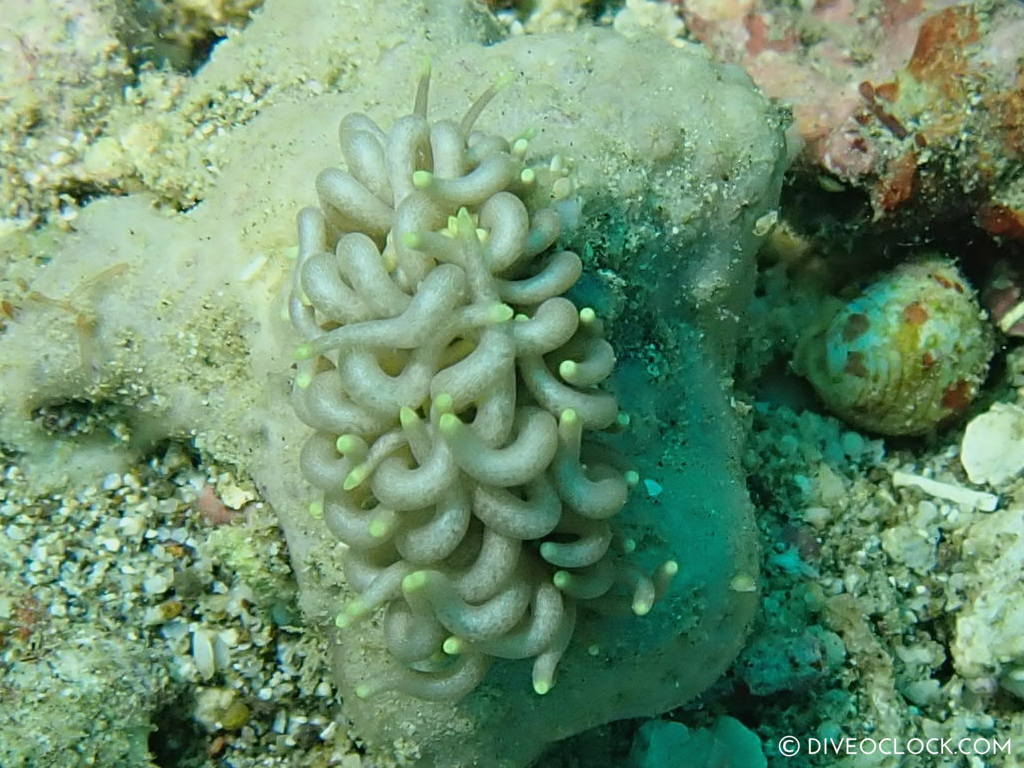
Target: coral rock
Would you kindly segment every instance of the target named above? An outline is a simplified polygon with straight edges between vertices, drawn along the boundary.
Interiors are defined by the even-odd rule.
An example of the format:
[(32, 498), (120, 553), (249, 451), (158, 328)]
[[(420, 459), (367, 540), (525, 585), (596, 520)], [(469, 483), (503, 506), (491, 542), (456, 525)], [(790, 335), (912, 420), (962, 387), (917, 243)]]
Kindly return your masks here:
[(972, 483), (988, 483), (997, 486), (1005, 483), (1024, 470), (1024, 408), (1013, 404), (995, 403), (990, 410), (972, 419), (967, 425), (961, 446), (961, 461)]

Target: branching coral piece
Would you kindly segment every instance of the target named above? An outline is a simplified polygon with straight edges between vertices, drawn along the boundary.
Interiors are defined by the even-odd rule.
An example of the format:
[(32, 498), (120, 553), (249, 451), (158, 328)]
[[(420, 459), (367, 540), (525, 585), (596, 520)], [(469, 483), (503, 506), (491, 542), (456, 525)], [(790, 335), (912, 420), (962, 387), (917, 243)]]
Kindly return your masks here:
[(558, 213), (548, 204), (569, 194), (571, 181), (558, 173), (550, 189), (537, 189), (538, 174), (523, 164), (528, 144), (471, 131), (473, 123), (497, 89), (487, 90), (459, 123), (426, 119), (429, 75), (422, 77), (413, 112), (384, 132), (366, 115), (348, 115), (338, 131), (347, 170), (327, 168), (315, 180), (321, 208), (306, 208), (298, 216), (299, 255), (289, 308), (294, 326), (302, 337), (293, 403), (300, 418), (316, 430), (302, 450), (301, 466), (309, 482), (325, 493), (320, 510), (330, 531), (347, 545), (345, 573), (356, 596), (336, 616), (342, 628), (385, 606), (384, 639), (396, 663), (392, 675), (356, 686), (360, 697), (391, 688), (427, 699), (456, 699), (476, 686), (493, 658), (534, 659), (533, 688), (542, 695), (553, 687), (557, 665), (573, 634), (578, 607), (624, 606), (644, 615), (676, 569), (673, 562), (660, 567), (653, 580), (622, 561), (608, 521), (626, 504), (628, 474), (614, 451), (593, 441), (593, 431), (622, 426), (614, 396), (597, 388), (612, 371), (616, 359), (592, 310), (580, 310), (563, 295), (583, 273), (578, 256), (552, 248), (560, 232)]

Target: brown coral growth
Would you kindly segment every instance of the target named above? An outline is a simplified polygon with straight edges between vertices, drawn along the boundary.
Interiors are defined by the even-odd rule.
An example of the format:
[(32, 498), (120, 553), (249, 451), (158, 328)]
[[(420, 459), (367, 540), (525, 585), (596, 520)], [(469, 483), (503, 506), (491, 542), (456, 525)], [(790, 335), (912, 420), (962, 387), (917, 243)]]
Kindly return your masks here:
[(978, 24), (971, 7), (955, 6), (946, 9), (928, 18), (921, 27), (911, 59), (907, 66), (908, 72), (921, 82), (926, 82), (940, 89), (948, 98), (956, 100), (963, 98), (966, 92), (964, 78), (969, 70), (965, 48), (979, 40)]

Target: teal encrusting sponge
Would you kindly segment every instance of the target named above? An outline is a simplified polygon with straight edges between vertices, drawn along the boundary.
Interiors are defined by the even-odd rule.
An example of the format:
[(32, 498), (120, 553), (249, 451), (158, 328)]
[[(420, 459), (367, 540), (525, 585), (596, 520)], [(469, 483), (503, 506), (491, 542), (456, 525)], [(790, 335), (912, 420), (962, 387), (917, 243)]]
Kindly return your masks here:
[(662, 720), (650, 720), (640, 728), (635, 738), (629, 758), (628, 768), (675, 768), (679, 766), (700, 766), (704, 768), (765, 768), (767, 764), (759, 737), (734, 718), (723, 715), (709, 728), (693, 730), (678, 722)]

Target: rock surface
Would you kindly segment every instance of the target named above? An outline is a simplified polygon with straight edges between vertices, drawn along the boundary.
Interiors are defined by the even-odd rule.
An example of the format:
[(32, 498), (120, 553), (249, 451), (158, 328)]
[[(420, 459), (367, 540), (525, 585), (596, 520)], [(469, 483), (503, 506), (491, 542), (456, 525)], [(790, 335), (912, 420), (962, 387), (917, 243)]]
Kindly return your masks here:
[[(549, 742), (611, 719), (659, 713), (683, 703), (715, 680), (741, 646), (756, 603), (757, 540), (738, 458), (743, 430), (730, 402), (729, 382), (740, 309), (751, 291), (759, 220), (777, 204), (783, 152), (779, 117), (739, 71), (713, 63), (700, 50), (673, 47), (658, 38), (628, 42), (611, 31), (582, 28), (572, 36), (524, 37), (490, 47), (487, 20), (462, 3), (339, 4), (326, 11), (314, 2), (269, 2), (245, 33), (225, 42), (194, 84), (198, 91), (256, 70), (279, 83), (277, 100), (241, 125), (229, 127), (220, 145), (216, 181), (199, 204), (182, 214), (157, 210), (146, 196), (100, 199), (82, 211), (73, 236), (47, 241), (49, 263), (21, 271), (32, 290), (0, 338), (0, 434), (22, 454), (32, 483), (55, 487), (104, 476), (168, 437), (190, 436), (199, 449), (249, 474), (278, 513), (288, 539), (308, 621), (329, 624), (345, 595), (336, 543), (305, 510), (312, 495), (296, 468), (303, 430), (287, 405), (293, 337), (281, 316), (297, 209), (314, 201), (313, 180), (318, 169), (337, 162), (336, 126), (346, 112), (364, 110), (383, 123), (409, 110), (417, 65), (429, 53), (436, 73), (431, 113), (459, 115), (482, 90), (511, 69), (515, 78), (481, 117), (480, 126), (510, 137), (532, 128), (531, 156), (565, 155), (573, 166), (581, 208), (579, 226), (564, 239), (585, 257), (595, 304), (610, 323), (621, 362), (616, 387), (634, 426), (622, 441), (641, 473), (663, 489), (656, 499), (634, 498), (623, 514), (627, 534), (641, 543), (643, 568), (671, 556), (683, 566), (666, 601), (645, 618), (604, 618), (583, 623), (552, 694), (538, 699), (520, 665), (500, 666), (476, 692), (455, 707), (387, 696), (362, 703), (347, 695), (342, 710), (382, 760), (419, 760), (420, 765), (524, 765)], [(386, 672), (375, 625), (340, 636), (336, 659), (343, 696), (367, 676)], [(77, 436), (55, 433), (37, 415), (83, 404), (95, 414), (114, 413), (129, 429), (116, 435), (101, 428)], [(321, 57), (336, 57), (346, 51), (338, 90), (295, 86), (310, 81)], [(361, 32), (347, 22), (355, 17), (372, 19)]]
[(971, 482), (1000, 486), (1017, 476), (1024, 468), (1024, 409), (1014, 404), (996, 403), (986, 412), (977, 416), (968, 423), (961, 443), (960, 458)]

